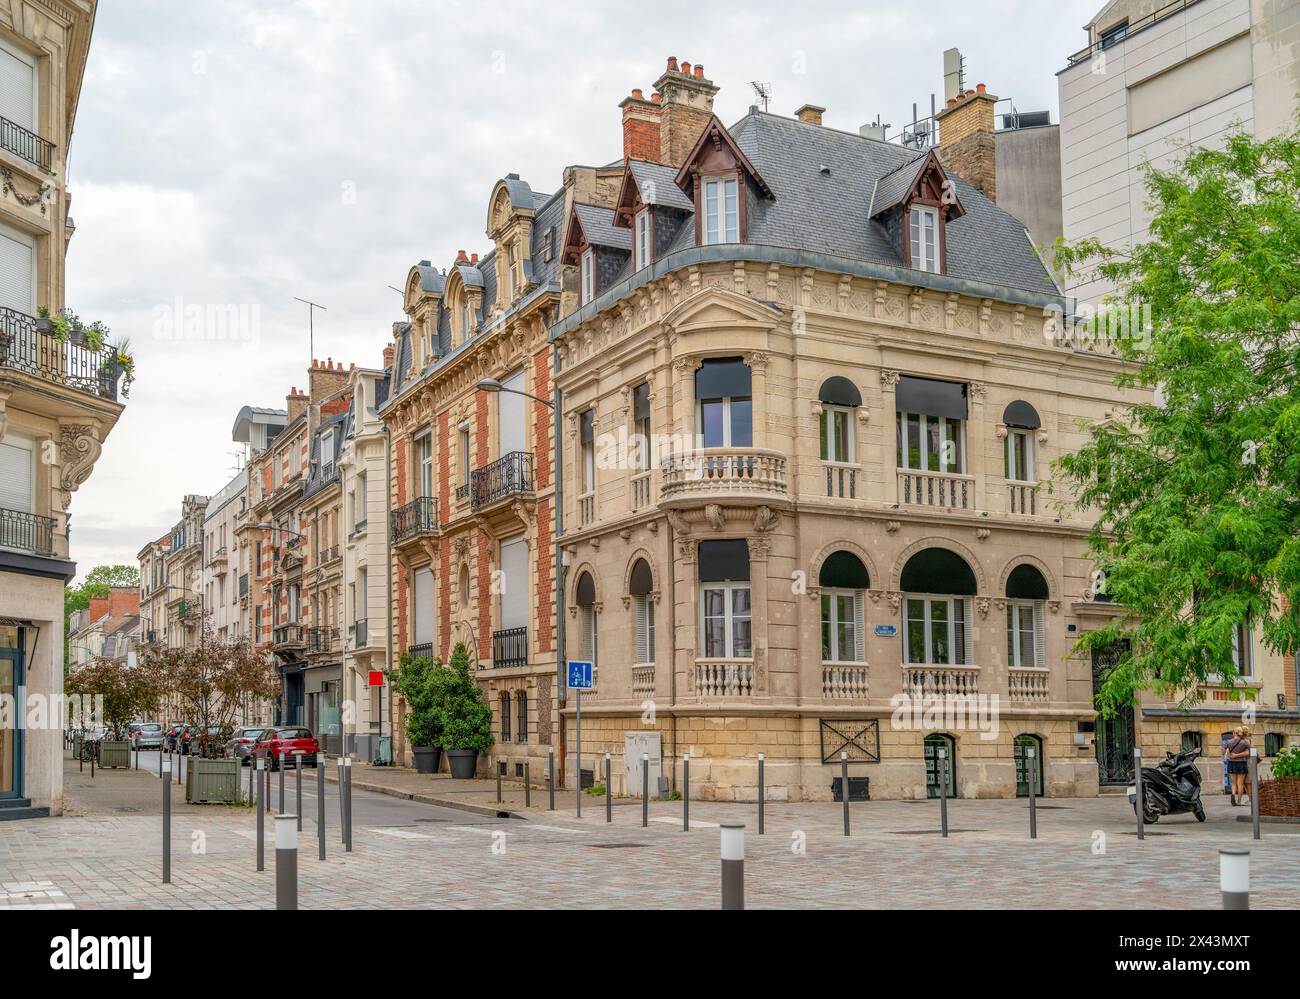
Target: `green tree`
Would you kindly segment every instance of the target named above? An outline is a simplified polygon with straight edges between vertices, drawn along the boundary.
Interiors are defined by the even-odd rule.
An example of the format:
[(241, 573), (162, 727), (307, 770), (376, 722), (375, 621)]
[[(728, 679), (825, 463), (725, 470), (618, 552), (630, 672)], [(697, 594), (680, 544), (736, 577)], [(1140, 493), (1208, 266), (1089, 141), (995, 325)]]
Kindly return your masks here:
[(112, 586), (139, 586), (139, 570), (137, 566), (125, 565), (106, 565), (93, 568), (79, 585), (65, 587), (64, 640), (64, 674), (68, 674), (69, 662), (68, 632), (71, 615), (76, 611), (87, 609), (92, 597), (107, 597)]
[(1072, 272), (1090, 266), (1116, 284), (1118, 303), (1148, 306), (1150, 335), (1123, 339), (1118, 348), (1127, 362), (1117, 384), (1146, 390), (1136, 404), (1118, 407), (1108, 420), (1087, 426), (1087, 444), (1058, 465), (1078, 507), (1098, 516), (1089, 542), (1094, 563), (1105, 575), (1101, 590), (1129, 611), (1123, 619), (1078, 641), (1080, 652), (1127, 638), (1130, 645), (1106, 679), (1097, 703), (1104, 714), (1132, 701), (1140, 688), (1191, 699), (1197, 684), (1215, 674), (1232, 679), (1234, 630), (1248, 620), (1274, 652), (1293, 649), (1300, 634), (1295, 610), (1300, 603), (1300, 131), (1261, 141), (1236, 130), (1221, 149), (1193, 149), (1170, 171), (1147, 170), (1146, 185), (1153, 214), (1149, 239), (1126, 254), (1112, 253), (1093, 241), (1058, 248), (1057, 262)]
[(487, 751), (493, 743), (491, 708), (483, 702), (480, 688), (469, 673), (470, 661), (465, 644), (459, 643), (453, 650), (449, 666), (445, 670), (445, 682), (440, 691), (444, 719), (443, 723), (442, 744), (447, 750), (464, 750)]

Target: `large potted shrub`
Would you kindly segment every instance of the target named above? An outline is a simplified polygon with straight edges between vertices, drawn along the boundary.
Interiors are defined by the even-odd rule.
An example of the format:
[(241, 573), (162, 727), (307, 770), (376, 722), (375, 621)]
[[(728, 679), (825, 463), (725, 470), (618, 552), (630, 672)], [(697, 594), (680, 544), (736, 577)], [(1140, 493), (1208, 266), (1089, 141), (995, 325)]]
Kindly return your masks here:
[(475, 775), (478, 754), (490, 748), (493, 742), (491, 709), (482, 700), (481, 692), (469, 673), (469, 655), (463, 643), (457, 645), (444, 675), (445, 685), (441, 691), (443, 723), (442, 740), (448, 759), (452, 777), (458, 779), (470, 779)]
[(65, 692), (77, 695), (92, 727), (102, 725), (105, 733), (99, 747), (99, 766), (107, 768), (129, 768), (131, 764), (130, 721), (147, 713), (156, 711), (164, 690), (164, 677), (157, 669), (144, 665), (136, 667), (128, 666), (124, 660), (97, 657), (72, 669), (65, 679)]
[(389, 678), (394, 690), (406, 701), (408, 709), (404, 724), (406, 739), (411, 747), (417, 772), (421, 774), (433, 774), (439, 772), (443, 750), (441, 742), (443, 726), (442, 701), (439, 691), (444, 682), (443, 675), (449, 672), (435, 659), (404, 654), (397, 669), (389, 671)]
[(1258, 789), (1260, 814), (1269, 816), (1300, 817), (1300, 745), (1280, 750), (1273, 762), (1271, 779), (1262, 781)]

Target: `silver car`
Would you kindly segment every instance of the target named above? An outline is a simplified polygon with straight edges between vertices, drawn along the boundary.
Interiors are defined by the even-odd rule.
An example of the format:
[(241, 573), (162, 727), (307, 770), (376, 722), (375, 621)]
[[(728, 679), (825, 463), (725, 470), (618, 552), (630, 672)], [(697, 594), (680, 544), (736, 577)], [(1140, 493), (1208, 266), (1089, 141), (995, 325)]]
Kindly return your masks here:
[(162, 723), (142, 723), (137, 726), (131, 741), (132, 747), (137, 750), (144, 749), (160, 749), (163, 745), (164, 734)]

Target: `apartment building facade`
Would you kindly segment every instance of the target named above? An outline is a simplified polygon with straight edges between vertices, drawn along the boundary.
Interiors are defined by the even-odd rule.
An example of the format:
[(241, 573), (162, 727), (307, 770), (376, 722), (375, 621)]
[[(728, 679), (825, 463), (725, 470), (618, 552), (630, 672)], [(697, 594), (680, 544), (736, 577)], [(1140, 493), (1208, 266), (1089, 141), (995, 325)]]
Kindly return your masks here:
[(235, 641), (243, 636), (238, 588), (238, 551), (235, 534), (237, 519), (247, 506), (247, 473), (241, 468), (222, 489), (210, 497), (204, 512), (200, 591), (208, 628), (218, 641)]
[[(68, 153), (96, 11), (95, 0), (63, 0), (59, 2), (0, 2), (0, 64), (6, 84), (0, 91), (0, 338), (0, 694), (48, 700), (62, 694), (63, 588), (77, 572), (70, 545), (71, 497), (92, 473), (104, 442), (120, 417), (123, 369), (116, 348), (63, 323), (66, 248), (74, 230), (66, 181)], [(0, 818), (29, 815), (32, 808), (57, 815), (62, 809), (61, 735), (57, 727), (0, 729)]]
[[(1058, 73), (1060, 110), (1061, 188), (1064, 235), (1071, 242), (1090, 237), (1116, 249), (1134, 245), (1146, 239), (1150, 218), (1141, 165), (1165, 168), (1184, 155), (1185, 145), (1216, 146), (1236, 123), (1262, 139), (1294, 128), (1300, 82), (1300, 4), (1286, 0), (1112, 0), (1085, 27), (1088, 46), (1069, 57), (1067, 66)], [(1065, 288), (1084, 305), (1095, 307), (1113, 288), (1096, 274), (1081, 274)]]
[(140, 591), (133, 586), (123, 587), (111, 587), (107, 596), (91, 598), (87, 608), (76, 611), (70, 616), (68, 628), (68, 660), (71, 668), (98, 658), (127, 661), (129, 654), (137, 648), (141, 603)]

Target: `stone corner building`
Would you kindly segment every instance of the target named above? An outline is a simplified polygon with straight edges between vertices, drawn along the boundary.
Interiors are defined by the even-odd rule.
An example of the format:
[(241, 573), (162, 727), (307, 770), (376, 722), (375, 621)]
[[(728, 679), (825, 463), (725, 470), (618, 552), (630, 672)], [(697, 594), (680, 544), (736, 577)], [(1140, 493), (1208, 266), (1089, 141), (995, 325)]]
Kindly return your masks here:
[[(64, 0), (57, 2), (3, 0), (0, 4), (0, 120), (0, 170), (4, 191), (0, 199), (0, 696), (16, 699), (25, 688), (28, 705), (63, 694), (63, 588), (77, 573), (69, 548), (72, 494), (89, 478), (106, 438), (122, 413), (119, 391), (121, 371), (108, 344), (99, 351), (76, 339), (61, 340), (41, 313), (56, 317), (65, 306), (65, 254), (74, 230), (66, 185), (68, 152), (97, 7), (94, 0)], [(40, 728), (0, 727), (0, 818), (25, 816), (33, 809), (61, 813), (63, 797), (60, 724)]]
[[(1072, 653), (1077, 637), (1117, 610), (1092, 593), (1086, 519), (1062, 507), (1049, 488), (1053, 460), (1081, 444), (1080, 421), (1102, 419), (1126, 397), (1115, 388), (1116, 357), (1077, 345), (1061, 330), (1068, 304), (1038, 258), (1022, 223), (997, 206), (989, 100), (982, 87), (956, 97), (941, 114), (938, 149), (918, 150), (824, 127), (820, 108), (805, 104), (792, 119), (753, 109), (729, 127), (712, 114), (715, 86), (700, 67), (670, 58), (649, 99), (638, 89), (622, 102), (623, 157), (602, 168), (568, 167), (555, 194), (537, 194), (515, 174), (498, 181), (489, 197), (487, 254), (458, 253), (447, 269), (422, 261), (406, 279), (407, 322), (396, 327), (391, 397), (379, 413), (391, 428), (395, 649), (441, 655), (465, 641), (494, 712), (496, 742), (488, 762), (513, 776), (554, 750), (570, 786), (614, 757), (614, 789), (639, 793), (641, 754), (651, 756), (651, 778), (676, 785), (689, 752), (693, 793), (712, 799), (754, 799), (758, 754), (765, 754), (768, 794), (781, 799), (830, 798), (842, 750), (875, 798), (915, 798), (938, 793), (937, 750), (948, 749), (950, 792), (970, 797), (1027, 794), (1026, 749), (1033, 747), (1037, 786), (1050, 795), (1096, 795), (1108, 755), (1131, 760), (1132, 738), (1096, 717), (1092, 699), (1100, 667)], [(596, 688), (583, 696), (582, 759), (576, 760), (575, 708), (557, 680), (557, 658), (594, 661)], [(927, 709), (925, 717), (895, 712), (900, 695)], [(551, 529), (560, 502), (558, 553)]]

